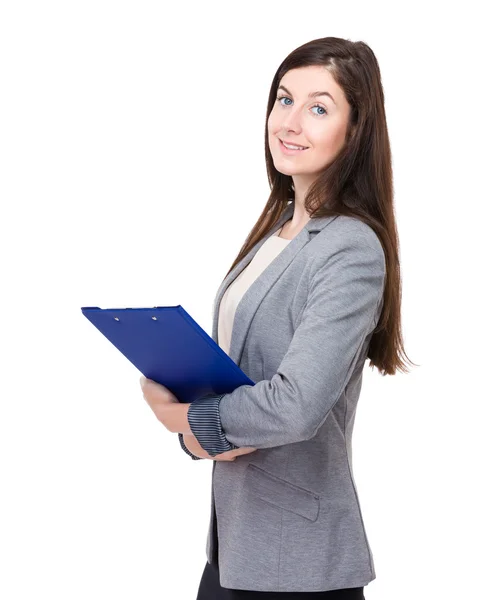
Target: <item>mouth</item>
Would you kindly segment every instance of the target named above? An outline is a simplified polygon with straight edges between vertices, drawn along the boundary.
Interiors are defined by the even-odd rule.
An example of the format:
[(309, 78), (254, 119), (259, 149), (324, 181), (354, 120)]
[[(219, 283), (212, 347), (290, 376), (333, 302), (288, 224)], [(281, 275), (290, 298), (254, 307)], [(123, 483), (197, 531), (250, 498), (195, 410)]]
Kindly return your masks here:
[(300, 153), (309, 148), (307, 147), (294, 146), (291, 144), (286, 145), (282, 140), (278, 138), (279, 139), (279, 143), (282, 150), (285, 154), (293, 154)]

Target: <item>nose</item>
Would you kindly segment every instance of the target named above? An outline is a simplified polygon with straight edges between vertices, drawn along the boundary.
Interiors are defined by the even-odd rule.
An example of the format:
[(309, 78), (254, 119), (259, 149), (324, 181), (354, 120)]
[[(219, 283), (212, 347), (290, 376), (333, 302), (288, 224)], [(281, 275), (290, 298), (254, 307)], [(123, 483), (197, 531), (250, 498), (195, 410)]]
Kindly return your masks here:
[(281, 124), (281, 129), (286, 132), (293, 132), (297, 134), (301, 131), (301, 111), (294, 107), (292, 107), (285, 112), (283, 120)]

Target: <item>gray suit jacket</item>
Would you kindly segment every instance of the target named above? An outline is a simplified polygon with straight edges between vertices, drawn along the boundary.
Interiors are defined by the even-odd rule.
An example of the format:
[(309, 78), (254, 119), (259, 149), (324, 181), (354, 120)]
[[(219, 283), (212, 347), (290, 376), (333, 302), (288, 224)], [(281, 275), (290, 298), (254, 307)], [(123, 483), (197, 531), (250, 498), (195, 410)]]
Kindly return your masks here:
[[(312, 218), (251, 285), (236, 308), (229, 355), (256, 384), (241, 386), (221, 399), (219, 409), (224, 436), (237, 447), (256, 447), (256, 452), (238, 457), (234, 462), (212, 462), (211, 514), (206, 549), (209, 563), (218, 551), (221, 587), (263, 591), (318, 591), (363, 586), (375, 579), (373, 557), (366, 535), (352, 469), (352, 433), (368, 345), (382, 309), (386, 259), (378, 237), (368, 225), (350, 216)], [(220, 300), (229, 283), (244, 269), (265, 240), (292, 216), (294, 206), (290, 204), (276, 224), (223, 281), (214, 300), (212, 336), (216, 343)]]

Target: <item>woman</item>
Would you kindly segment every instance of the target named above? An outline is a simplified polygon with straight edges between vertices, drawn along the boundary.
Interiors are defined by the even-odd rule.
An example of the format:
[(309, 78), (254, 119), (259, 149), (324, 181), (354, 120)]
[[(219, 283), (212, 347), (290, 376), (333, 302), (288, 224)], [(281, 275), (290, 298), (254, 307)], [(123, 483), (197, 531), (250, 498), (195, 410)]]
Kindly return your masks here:
[(401, 284), (393, 203), (391, 159), (379, 66), (371, 49), (364, 43), (329, 37), (312, 41), (294, 50), (277, 69), (269, 94), (265, 139), (265, 152), (271, 192), (265, 207), (221, 285), (215, 299), (212, 337), (256, 384), (240, 386), (229, 394), (203, 397), (186, 406), (183, 424), (177, 428), (182, 447), (194, 459), (213, 458), (211, 516), (207, 544), (207, 561), (196, 600), (279, 598), (364, 599), (364, 587), (376, 577), (372, 553), (366, 535), (352, 471), (352, 432), (366, 358), (385, 375), (408, 370), (399, 353), (404, 353), (400, 322)]

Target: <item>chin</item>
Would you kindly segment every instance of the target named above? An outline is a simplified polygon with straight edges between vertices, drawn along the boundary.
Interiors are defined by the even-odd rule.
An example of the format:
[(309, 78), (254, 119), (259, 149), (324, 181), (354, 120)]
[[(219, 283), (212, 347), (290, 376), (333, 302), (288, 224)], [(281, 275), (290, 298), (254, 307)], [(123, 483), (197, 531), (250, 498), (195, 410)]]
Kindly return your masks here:
[(274, 165), (277, 171), (284, 175), (289, 176), (293, 176), (298, 174), (298, 173), (290, 169), (284, 168), (285, 167), (279, 165), (275, 162), (274, 161)]
[(295, 171), (292, 167), (291, 163), (285, 162), (287, 161), (282, 160), (278, 157), (274, 158), (274, 156), (272, 156), (273, 162), (276, 169), (278, 171), (282, 174), (290, 176), (291, 176), (297, 173)]

